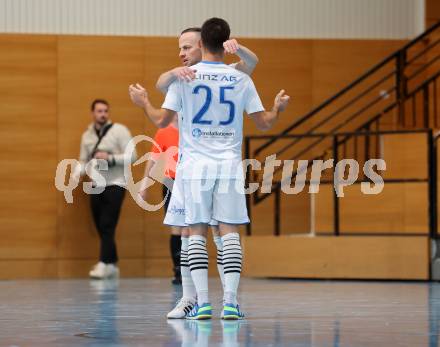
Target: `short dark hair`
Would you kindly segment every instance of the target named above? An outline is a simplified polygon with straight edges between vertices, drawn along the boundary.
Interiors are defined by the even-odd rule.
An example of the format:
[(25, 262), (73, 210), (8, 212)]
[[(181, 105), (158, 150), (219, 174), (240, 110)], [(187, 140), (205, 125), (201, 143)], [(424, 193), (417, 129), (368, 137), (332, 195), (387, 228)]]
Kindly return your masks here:
[(203, 23), (201, 30), (201, 39), (204, 47), (210, 52), (215, 54), (223, 52), (223, 43), (229, 39), (230, 35), (230, 28), (228, 23), (224, 19), (214, 17), (207, 20)]
[(192, 27), (188, 28), (182, 31), (180, 35), (183, 35), (185, 33), (192, 32), (201, 33), (201, 28), (199, 27)]
[(106, 100), (102, 99), (96, 99), (92, 102), (91, 107), (91, 111), (94, 111), (96, 104), (103, 104), (107, 106), (108, 107), (110, 107), (108, 102)]

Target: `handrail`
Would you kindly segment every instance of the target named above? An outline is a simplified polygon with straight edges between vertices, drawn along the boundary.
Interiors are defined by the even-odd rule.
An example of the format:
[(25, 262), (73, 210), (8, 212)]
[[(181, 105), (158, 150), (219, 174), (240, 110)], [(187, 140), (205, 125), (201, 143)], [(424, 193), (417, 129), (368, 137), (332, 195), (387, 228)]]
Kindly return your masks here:
[[(440, 27), (440, 21), (439, 21), (424, 32), (409, 42), (400, 49), (393, 53), (377, 64), (331, 97), (323, 102), (321, 104), (314, 108), (282, 131), (279, 135), (286, 134), (288, 133), (302, 124), (326, 107), (357, 85), (364, 81), (368, 77), (394, 59), (396, 59), (396, 64), (399, 68), (399, 60), (403, 61), (403, 63), (408, 65), (420, 56), (413, 57), (410, 61), (406, 61), (406, 51), (411, 47), (426, 37)], [(256, 148), (254, 152), (257, 155), (276, 141), (277, 137), (272, 138), (272, 139)], [(422, 51), (425, 52), (437, 44), (437, 40), (435, 43), (430, 45)], [(412, 77), (420, 72), (418, 71), (410, 77)], [(396, 92), (400, 89), (396, 87)], [(423, 67), (420, 71), (424, 71)], [(435, 58), (433, 62), (437, 60)], [(403, 73), (403, 70), (399, 72)]]
[[(291, 125), (281, 132), (280, 134), (285, 134), (289, 132), (303, 123), (310, 118), (316, 113), (320, 111), (325, 107), (332, 103), (335, 100), (346, 93), (373, 73), (378, 70), (389, 62), (396, 57), (397, 53), (394, 53), (377, 65), (372, 68), (331, 97), (313, 109), (305, 115), (296, 121)], [(260, 147), (255, 150), (255, 154), (257, 154), (274, 142), (277, 141), (275, 137), (274, 140), (267, 143)]]
[(415, 61), (422, 56), (427, 52), (437, 45), (440, 41), (440, 38), (435, 41), (427, 46), (420, 52), (409, 60), (406, 62), (409, 64), (413, 63)]
[[(320, 137), (330, 137), (335, 135), (339, 137), (340, 136), (355, 135), (361, 136), (384, 135), (391, 135), (419, 133), (427, 133), (431, 130), (422, 128), (420, 129), (408, 129), (392, 130), (370, 131), (361, 132), (357, 131), (347, 132), (340, 132), (336, 134), (330, 132), (326, 133), (301, 134), (286, 134), (279, 137), (283, 138), (311, 137), (313, 138)], [(248, 138), (251, 139), (262, 140), (271, 138), (275, 135), (249, 135)], [(440, 134), (437, 136), (440, 137)]]
[[(337, 126), (332, 129), (331, 128), (331, 132), (335, 132), (347, 124), (365, 111), (371, 106), (382, 100), (382, 97), (376, 97), (375, 99), (352, 115), (346, 120)], [(437, 78), (440, 76), (440, 70), (437, 73), (429, 78), (416, 88), (407, 94), (407, 98), (411, 98), (430, 84)], [(279, 150), (278, 150), (277, 154), (281, 154), (283, 153), (292, 146), (298, 143), (303, 137), (295, 137), (295, 139), (284, 146)], [(309, 146), (297, 155), (296, 155), (294, 159), (299, 156), (305, 153), (318, 143), (322, 142), (322, 138)], [(388, 105), (381, 113), (388, 113), (392, 108), (399, 106), (397, 101), (393, 103)], [(322, 121), (315, 126), (306, 134), (312, 134), (311, 131), (318, 128), (322, 125), (324, 121)], [(394, 89), (394, 87), (386, 91), (389, 95)], [(330, 116), (325, 119), (326, 121), (334, 116), (334, 114), (331, 114)], [(370, 122), (368, 121), (357, 129), (359, 130), (366, 124)], [(276, 135), (278, 139), (285, 137), (281, 135)], [(274, 139), (273, 134), (268, 138)], [(274, 170), (279, 172), (279, 168)]]
[[(337, 146), (344, 144), (353, 137), (360, 136), (373, 136), (378, 134), (378, 132), (364, 131), (375, 121), (377, 122), (380, 117), (398, 107), (399, 105), (398, 101), (395, 102), (389, 105), (382, 111), (377, 113), (374, 117), (351, 132), (338, 132), (336, 135), (335, 131), (323, 133), (289, 134), (280, 135), (279, 139), (295, 139), (291, 142), (297, 142), (304, 138), (318, 138), (318, 140), (313, 143), (313, 145), (289, 158), (289, 160), (297, 160), (299, 156), (317, 144), (325, 140), (331, 134), (343, 137), (346, 137), (342, 140), (337, 142)], [(408, 99), (415, 97), (417, 93), (423, 91), (440, 76), (440, 70), (437, 74), (428, 79), (417, 88), (407, 95)], [(414, 129), (388, 130), (390, 131), (381, 130), (380, 133), (387, 134), (424, 133), (430, 130), (422, 128), (423, 129)], [(250, 155), (249, 146), (250, 140), (272, 139), (275, 135), (254, 135), (246, 137), (247, 149), (246, 155)], [(263, 201), (271, 195), (271, 193), (259, 194), (257, 193), (253, 195), (253, 201), (257, 204)], [(281, 187), (273, 183), (271, 191), (275, 192)], [(274, 170), (273, 174), (277, 173), (283, 168), (278, 166)], [(316, 155), (312, 160), (322, 159), (322, 155)]]
[[(434, 137), (430, 125), (437, 126), (437, 80), (440, 76), (440, 69), (431, 68), (428, 74), (423, 74), (423, 80), (409, 83), (412, 79), (440, 60), (440, 55), (426, 58), (423, 62), (410, 65), (440, 43), (440, 38), (430, 41), (416, 50), (408, 52), (408, 50), (440, 27), (440, 21), (384, 59), (331, 97), (314, 108), (278, 134), (272, 135), (251, 135), (245, 137), (246, 158), (252, 158), (278, 140), (290, 140), (276, 150), (276, 154), (282, 154), (305, 138), (316, 139), (303, 143), (298, 149), (295, 145), (295, 151), (284, 156), (294, 160), (299, 159), (301, 155), (308, 154), (307, 170), (311, 167), (310, 160), (325, 159), (331, 151), (336, 162), (339, 155), (347, 150), (347, 146), (353, 146), (355, 158), (372, 158), (370, 153), (380, 153), (379, 136), (386, 135), (426, 133), (428, 141), (428, 177), (426, 181), (429, 187), (429, 227), (431, 237), (438, 238), (437, 231), (437, 143), (440, 139), (440, 135)], [(252, 200), (255, 205), (271, 196), (275, 196), (274, 230), (276, 235), (280, 235), (280, 205), (281, 181), (273, 181), (270, 193), (256, 192), (246, 198), (249, 208)], [(412, 127), (417, 129), (379, 130), (382, 119), (396, 109), (398, 118), (396, 125), (405, 127), (410, 114), (404, 110), (412, 105), (413, 115)], [(364, 83), (357, 91), (329, 110), (325, 108), (350, 91), (393, 60), (393, 65), (382, 71), (379, 78), (370, 78), (368, 84)], [(318, 113), (320, 118), (305, 128), (304, 134), (290, 132)], [(334, 236), (339, 235), (339, 220), (338, 199), (335, 197), (334, 228)], [(423, 116), (422, 128), (416, 128), (418, 124), (416, 115), (417, 103), (422, 102), (420, 111)], [(354, 131), (339, 132), (339, 130), (354, 128), (346, 125), (356, 124), (352, 121), (362, 115), (363, 124), (357, 125)], [(361, 136), (366, 138), (361, 148), (362, 153), (358, 151), (358, 140)], [(382, 84), (386, 92), (378, 94), (370, 95), (373, 91), (378, 90)], [(378, 107), (374, 106), (391, 95), (392, 99)], [(332, 144), (327, 141), (318, 148), (315, 146), (328, 138), (333, 139)], [(260, 180), (259, 174), (254, 171), (252, 175), (255, 180)], [(256, 141), (256, 148), (251, 151), (251, 141)], [(251, 173), (246, 172), (246, 180), (250, 183)], [(283, 167), (275, 167), (273, 173), (278, 173)], [(251, 224), (246, 228), (249, 236), (251, 233)], [(292, 173), (292, 177), (298, 174), (298, 169)], [(337, 122), (327, 123), (335, 117)], [(356, 104), (356, 109), (348, 109)], [(415, 69), (407, 69), (408, 65)], [(328, 112), (321, 112), (324, 108)], [(395, 79), (389, 81), (395, 75)]]
[(430, 34), (438, 28), (440, 27), (440, 21), (434, 24), (429, 28), (419, 35), (417, 36), (405, 45), (403, 46), (401, 50), (406, 50), (413, 46), (413, 45), (417, 43)]
[[(436, 181), (436, 152), (433, 150), (434, 146), (428, 146), (428, 163), (427, 178), (397, 178), (391, 179), (383, 178), (384, 183), (415, 183), (424, 182), (428, 184), (429, 190), (428, 202), (429, 222), (429, 235), (437, 237), (437, 225), (436, 210), (437, 206)], [(302, 134), (287, 134), (280, 136), (284, 138), (309, 137), (315, 138), (318, 137), (327, 137), (333, 139), (333, 157), (335, 161), (338, 161), (337, 149), (339, 144), (345, 141), (338, 141), (338, 138), (350, 136), (358, 137), (360, 136), (364, 137), (386, 135), (411, 134), (426, 134), (429, 144), (437, 143), (440, 135), (434, 138), (432, 129), (424, 129), (411, 129), (370, 131), (356, 132), (326, 133)], [(275, 195), (274, 212), (274, 235), (277, 236), (281, 235), (280, 199), (282, 180), (278, 180), (272, 183), (272, 190)], [(334, 199), (334, 225), (333, 236), (340, 236), (339, 213), (339, 200), (334, 189), (333, 191)], [(265, 140), (271, 137), (271, 135), (253, 135), (248, 137), (248, 141), (253, 139), (258, 140)], [(253, 195), (254, 201), (262, 201), (272, 195), (271, 193), (262, 194), (259, 198), (255, 193)], [(358, 178), (354, 183), (369, 182), (371, 181), (364, 178)], [(247, 226), (247, 236), (252, 235), (252, 224)], [(331, 183), (334, 181), (326, 180), (321, 180), (321, 183)], [(314, 160), (309, 160), (308, 168)], [(305, 181), (310, 183), (310, 179)]]
[(422, 90), (440, 76), (440, 69), (436, 74), (427, 79), (420, 85), (412, 91), (409, 93), (407, 97), (410, 98)]
[(413, 78), (418, 75), (418, 74), (426, 69), (438, 60), (440, 59), (440, 56), (436, 56), (431, 60), (427, 62), (427, 63), (423, 65), (412, 74), (406, 78), (409, 80)]
[[(349, 101), (353, 103), (359, 100), (364, 96), (366, 95), (383, 82), (385, 81), (395, 73), (394, 69), (393, 72), (392, 72), (388, 74), (378, 81), (377, 81), (360, 94), (354, 98)], [(345, 110), (352, 105), (347, 103), (343, 106), (339, 108), (327, 117), (316, 124), (310, 129), (309, 129), (307, 133), (311, 133), (313, 130), (317, 129), (322, 125), (331, 119), (332, 119), (339, 113)], [(284, 152), (288, 147), (289, 146), (294, 145), (298, 142), (292, 142), (291, 144), (287, 145), (287, 148), (283, 147), (279, 152), (280, 153)], [(390, 90), (386, 92), (390, 92), (393, 90)], [(257, 150), (255, 154), (258, 154)]]
[[(344, 122), (340, 124), (331, 130), (331, 132), (334, 132), (338, 130), (344, 126), (350, 121), (356, 118), (360, 115), (370, 107), (382, 100), (383, 98), (384, 97), (381, 96), (377, 97), (371, 102), (352, 115)], [(280, 150), (279, 149), (278, 154), (282, 153), (286, 150), (292, 145), (296, 143), (297, 143), (297, 141), (289, 144), (285, 146)], [(385, 92), (389, 93), (393, 91), (395, 87), (393, 87)], [(320, 142), (321, 141), (317, 141), (317, 142), (311, 145), (312, 146)], [(323, 122), (317, 124), (323, 125)], [(327, 120), (331, 117), (327, 118), (325, 119)]]
[[(293, 144), (298, 143), (302, 138), (318, 137), (318, 139), (301, 151), (290, 158), (290, 160), (297, 160), (302, 155), (306, 153), (316, 145), (324, 141), (328, 134), (335, 134), (335, 131), (346, 125), (343, 123), (334, 128), (328, 133), (320, 133), (292, 134), (276, 135), (279, 139), (290, 138), (295, 139), (276, 153), (281, 154)], [(363, 135), (369, 132), (361, 131), (362, 129), (371, 124), (371, 122), (377, 119), (382, 115), (388, 113), (399, 105), (398, 100), (389, 105), (383, 110), (377, 114), (371, 119), (357, 128), (354, 132), (338, 132), (337, 135), (346, 136), (350, 138), (355, 134)], [(413, 97), (418, 93), (422, 91), (440, 76), (440, 70), (437, 73), (428, 79), (418, 87), (412, 91), (407, 95), (408, 99)], [(417, 129), (407, 130), (401, 129), (403, 130), (393, 130), (389, 133), (400, 134), (405, 133), (405, 131), (413, 133), (416, 132), (425, 132), (427, 129)], [(283, 167), (278, 167), (274, 169), (274, 174), (280, 171)], [(361, 113), (363, 109), (354, 114), (351, 118), (352, 119)], [(275, 135), (267, 135), (267, 139), (272, 139)], [(248, 136), (249, 139), (255, 139), (255, 136)], [(371, 131), (369, 135), (374, 135)], [(377, 101), (379, 99), (375, 99), (373, 102)], [(258, 136), (264, 136), (263, 134)]]

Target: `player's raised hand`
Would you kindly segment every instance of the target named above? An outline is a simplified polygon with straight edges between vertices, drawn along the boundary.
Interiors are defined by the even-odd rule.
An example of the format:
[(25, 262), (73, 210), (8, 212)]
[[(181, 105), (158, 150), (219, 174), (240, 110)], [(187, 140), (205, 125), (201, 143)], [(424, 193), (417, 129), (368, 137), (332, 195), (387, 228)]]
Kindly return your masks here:
[(274, 102), (274, 109), (279, 112), (280, 112), (284, 111), (287, 106), (290, 99), (290, 96), (289, 96), (285, 94), (285, 90), (281, 90), (276, 96)]
[(136, 105), (143, 108), (145, 105), (145, 103), (148, 98), (148, 94), (144, 87), (143, 88), (140, 84), (136, 83), (136, 85), (133, 85), (133, 84), (129, 86), (129, 95), (132, 102)]
[(195, 79), (196, 75), (195, 74), (196, 70), (185, 66), (183, 67), (178, 67), (172, 70), (174, 76), (180, 80), (182, 80), (188, 82), (189, 82)]
[(236, 54), (240, 47), (236, 39), (231, 39), (224, 42), (223, 45), (226, 54)]

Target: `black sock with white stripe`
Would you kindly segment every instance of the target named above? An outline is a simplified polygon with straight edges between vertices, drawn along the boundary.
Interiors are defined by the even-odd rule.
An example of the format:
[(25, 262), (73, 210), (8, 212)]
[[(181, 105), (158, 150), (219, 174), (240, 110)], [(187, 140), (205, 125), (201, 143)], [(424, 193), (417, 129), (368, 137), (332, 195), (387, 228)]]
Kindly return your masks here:
[(230, 233), (222, 236), (223, 250), (223, 267), (225, 287), (224, 292), (224, 299), (225, 303), (229, 303), (237, 305), (237, 294), (240, 277), (241, 273), (242, 265), (242, 250), (240, 242), (240, 237), (238, 233)]
[(208, 293), (208, 255), (206, 245), (206, 237), (199, 235), (193, 235), (189, 237), (188, 257), (191, 274), (192, 279), (196, 289), (197, 294), (198, 304), (201, 305), (209, 302)]

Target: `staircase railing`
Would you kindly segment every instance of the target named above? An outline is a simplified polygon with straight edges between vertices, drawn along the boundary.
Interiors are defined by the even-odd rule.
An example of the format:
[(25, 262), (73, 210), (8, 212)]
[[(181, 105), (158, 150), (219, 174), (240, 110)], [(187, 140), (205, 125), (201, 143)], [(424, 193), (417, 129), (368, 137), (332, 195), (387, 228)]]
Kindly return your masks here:
[[(425, 71), (440, 60), (440, 54), (436, 54), (432, 57), (428, 57), (429, 52), (440, 45), (440, 21), (423, 33), (373, 67), (334, 95), (294, 122), (280, 133), (261, 145), (254, 150), (255, 154), (259, 154), (275, 142), (280, 136), (285, 135), (299, 129), (303, 125), (327, 110), (356, 87), (360, 87), (362, 83), (367, 82), (371, 79), (377, 78), (377, 80), (352, 97), (347, 100), (336, 110), (327, 114), (325, 118), (318, 123), (320, 125), (312, 124), (307, 133), (312, 133), (318, 129), (323, 124), (328, 122), (357, 102), (361, 100), (371, 92), (375, 90), (385, 82), (394, 78), (394, 83), (386, 89), (379, 90), (381, 93), (364, 105), (362, 109), (356, 113), (365, 112), (379, 101), (390, 97), (392, 93), (396, 92), (396, 101), (401, 103), (406, 99), (411, 83)], [(399, 120), (403, 125), (406, 120), (402, 116), (404, 110), (400, 108), (399, 113), (400, 117)], [(428, 58), (421, 66), (417, 66), (416, 62), (420, 62), (423, 58)], [(391, 70), (383, 71), (391, 62)], [(419, 51), (419, 43), (423, 46)], [(414, 67), (415, 71), (407, 71)], [(432, 37), (432, 42), (428, 42), (430, 37)], [(414, 47), (415, 51), (411, 52)]]
[[(360, 154), (365, 161), (373, 155), (378, 155), (378, 132), (391, 130), (436, 128), (440, 122), (437, 101), (439, 97), (437, 83), (440, 73), (440, 22), (439, 22), (397, 51), (386, 58), (333, 96), (297, 120), (277, 135), (269, 136), (246, 136), (245, 141), (245, 158), (260, 158), (275, 154), (290, 160), (307, 159), (311, 162), (315, 159), (322, 159), (333, 150), (335, 143), (329, 140), (331, 136), (344, 132), (345, 136), (338, 136), (337, 147), (342, 146), (344, 155), (349, 146), (357, 159)], [(279, 194), (281, 185), (280, 180), (275, 180), (270, 193), (262, 193), (258, 191), (248, 198), (249, 211), (252, 204), (258, 204), (273, 194)], [(248, 181), (261, 182), (263, 173), (254, 171), (246, 176)], [(358, 145), (358, 137), (355, 133), (369, 133), (362, 146)], [(280, 166), (274, 170), (274, 178), (284, 167)], [(250, 225), (247, 234), (251, 233)], [(320, 133), (324, 136), (315, 136)], [(291, 180), (295, 178), (295, 172)]]

